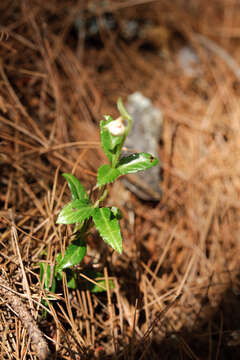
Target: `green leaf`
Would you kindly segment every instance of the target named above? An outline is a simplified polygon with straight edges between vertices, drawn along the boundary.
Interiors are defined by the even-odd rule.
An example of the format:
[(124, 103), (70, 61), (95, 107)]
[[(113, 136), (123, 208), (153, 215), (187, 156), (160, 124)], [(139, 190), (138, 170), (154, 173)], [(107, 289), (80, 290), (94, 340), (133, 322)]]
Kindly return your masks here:
[(109, 208), (96, 208), (93, 213), (92, 216), (96, 227), (104, 241), (109, 245), (115, 250), (120, 253), (122, 253), (122, 240), (119, 223), (117, 219), (114, 215)]
[(77, 288), (77, 275), (76, 271), (72, 271), (69, 269), (66, 270), (67, 280), (67, 284), (68, 288), (75, 289)]
[[(69, 269), (65, 269), (64, 271), (66, 274), (67, 284), (68, 288), (75, 289), (77, 288), (77, 282), (78, 284), (77, 277), (77, 273), (74, 269), (74, 271), (68, 268)], [(62, 280), (63, 275), (63, 270), (62, 272), (58, 272), (57, 275), (56, 274), (58, 280)]]
[(107, 164), (103, 165), (98, 169), (97, 181), (97, 185), (99, 186), (107, 184), (113, 182), (117, 177), (121, 175), (121, 174), (116, 168), (112, 168)]
[(42, 283), (44, 278), (44, 283), (43, 285), (45, 289), (51, 291), (51, 292), (55, 292), (56, 288), (56, 281), (54, 273), (54, 269), (52, 272), (50, 265), (46, 263), (40, 263), (40, 280)]
[[(103, 278), (103, 275), (99, 272), (97, 272), (93, 270), (85, 270), (81, 272), (89, 278), (95, 281), (98, 284), (95, 284), (91, 282), (86, 279), (81, 279), (79, 283), (81, 289), (84, 290), (88, 290), (93, 293), (97, 293), (107, 291), (107, 287), (106, 280), (102, 279), (97, 279), (99, 278)], [(108, 282), (109, 288), (110, 290), (114, 289), (114, 284), (113, 280), (109, 279)]]
[(60, 211), (60, 212), (57, 219), (57, 224), (71, 224), (78, 223), (89, 218), (91, 216), (94, 209), (93, 208), (89, 201), (83, 200), (74, 200), (70, 202)]
[(146, 153), (142, 152), (144, 153), (139, 153), (133, 154), (127, 157), (122, 158), (117, 164), (116, 168), (120, 173), (122, 175), (131, 173), (135, 173), (139, 171), (143, 171), (157, 165), (158, 163), (158, 159), (153, 157), (151, 154)]
[(73, 201), (74, 200), (80, 200), (89, 199), (88, 195), (85, 189), (79, 181), (74, 175), (67, 173), (63, 173), (65, 174), (61, 174), (64, 176), (68, 183), (68, 185), (72, 194)]
[(63, 269), (65, 269), (78, 264), (81, 263), (81, 262), (86, 254), (86, 245), (83, 239), (78, 239), (74, 241), (67, 247), (67, 248), (65, 252), (64, 257), (60, 256), (57, 257), (57, 266), (56, 264), (55, 274), (61, 273)]
[[(51, 271), (51, 266), (46, 263), (40, 263), (40, 280), (42, 283), (44, 279), (44, 281), (43, 285), (45, 289), (53, 293), (55, 293), (56, 289), (56, 280), (54, 272)], [(47, 318), (47, 313), (46, 309), (42, 308), (42, 318), (45, 319)], [(48, 301), (44, 299), (42, 299), (41, 302), (45, 307), (48, 307)]]
[[(91, 282), (86, 279), (84, 279), (78, 275), (77, 271), (70, 269), (65, 269), (67, 284), (68, 288), (74, 289), (78, 288), (82, 290), (88, 290), (94, 293), (96, 293), (103, 292), (107, 290), (106, 281), (103, 279), (97, 279), (99, 278), (103, 278), (102, 274), (93, 270), (85, 270), (81, 272), (89, 278), (95, 281), (98, 284), (95, 284)], [(113, 280), (109, 279), (108, 283), (110, 290), (114, 289), (114, 284)], [(57, 274), (58, 280), (62, 280), (62, 276), (63, 272)]]
[(101, 141), (102, 147), (110, 162), (112, 165), (113, 158), (117, 151), (117, 146), (122, 143), (123, 139), (123, 135), (119, 136), (113, 136), (106, 127), (110, 122), (115, 121), (109, 116), (105, 116), (106, 121), (102, 120), (100, 123), (100, 129)]
[[(97, 285), (92, 283), (91, 286), (89, 282), (88, 289), (93, 293), (97, 293), (105, 291), (107, 291), (107, 287), (106, 282), (105, 280), (95, 280), (97, 283)], [(108, 279), (109, 288), (110, 290), (114, 289), (114, 282), (110, 279), (109, 281)]]

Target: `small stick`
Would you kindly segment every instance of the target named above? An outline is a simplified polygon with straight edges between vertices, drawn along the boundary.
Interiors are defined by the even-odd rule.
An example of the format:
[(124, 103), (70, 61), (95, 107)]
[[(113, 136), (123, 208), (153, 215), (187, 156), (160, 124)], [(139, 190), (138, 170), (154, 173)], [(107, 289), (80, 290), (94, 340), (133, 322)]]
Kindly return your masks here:
[(36, 322), (22, 301), (15, 293), (11, 288), (7, 280), (0, 274), (0, 295), (7, 303), (13, 309), (11, 309), (21, 320), (23, 324), (27, 331), (34, 349), (39, 360), (46, 360), (50, 354), (50, 352), (46, 341)]

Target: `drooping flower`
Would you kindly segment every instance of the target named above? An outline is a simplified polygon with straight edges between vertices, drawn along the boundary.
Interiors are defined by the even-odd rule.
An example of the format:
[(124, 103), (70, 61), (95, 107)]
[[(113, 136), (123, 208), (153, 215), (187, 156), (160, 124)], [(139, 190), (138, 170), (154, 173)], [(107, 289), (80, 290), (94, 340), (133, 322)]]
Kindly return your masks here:
[(116, 136), (120, 136), (124, 134), (126, 130), (126, 127), (124, 123), (124, 119), (121, 117), (120, 117), (115, 120), (111, 121), (110, 123), (105, 126), (109, 131), (111, 135)]

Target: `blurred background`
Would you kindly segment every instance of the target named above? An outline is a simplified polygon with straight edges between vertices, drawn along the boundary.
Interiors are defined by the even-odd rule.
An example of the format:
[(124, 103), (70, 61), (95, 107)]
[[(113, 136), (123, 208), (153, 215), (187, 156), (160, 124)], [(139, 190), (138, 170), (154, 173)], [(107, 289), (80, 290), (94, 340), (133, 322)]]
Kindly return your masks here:
[[(127, 182), (120, 181), (110, 187), (109, 205), (118, 205), (124, 214), (121, 222), (124, 252), (121, 256), (113, 252), (100, 241), (96, 233), (89, 237), (87, 263), (106, 270), (115, 283), (115, 288), (109, 293), (94, 294), (78, 289), (61, 298), (63, 312), (57, 303), (46, 320), (42, 319), (38, 307), (34, 305), (33, 312), (48, 340), (54, 359), (239, 359), (240, 355), (240, 244), (239, 240), (240, 188), (240, 102), (240, 3), (236, 0), (187, 0), (45, 1), (13, 1), (1, 0), (0, 5), (0, 209), (1, 222), (0, 261), (2, 270), (14, 282), (15, 290), (24, 293), (14, 246), (11, 240), (9, 210), (13, 212), (18, 235), (18, 243), (33, 298), (40, 300), (41, 294), (38, 264), (45, 253), (50, 264), (54, 264), (56, 253), (61, 250), (66, 241), (64, 229), (59, 230), (55, 223), (58, 212), (70, 197), (61, 172), (73, 172), (88, 190), (96, 183), (96, 170), (106, 159), (100, 146), (98, 126), (104, 114), (118, 116), (116, 102), (120, 96), (140, 125), (144, 123), (137, 140), (133, 138), (126, 146), (137, 151), (143, 146), (153, 144), (160, 161), (159, 170), (147, 178), (130, 177)], [(36, 359), (30, 347), (21, 322), (5, 305), (0, 304), (0, 352), (3, 359)], [(132, 107), (132, 95), (137, 93), (137, 103)]]

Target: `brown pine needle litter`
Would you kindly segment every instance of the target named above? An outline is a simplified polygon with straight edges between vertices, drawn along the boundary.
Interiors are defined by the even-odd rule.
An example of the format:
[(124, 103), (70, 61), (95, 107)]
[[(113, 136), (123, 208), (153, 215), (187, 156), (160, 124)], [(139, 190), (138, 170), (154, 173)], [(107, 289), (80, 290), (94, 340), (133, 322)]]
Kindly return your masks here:
[[(118, 360), (151, 359), (240, 359), (240, 199), (240, 83), (240, 33), (239, 29), (240, 5), (238, 1), (176, 0), (59, 1), (0, 1), (0, 231), (0, 359), (114, 359)], [(70, 290), (64, 276), (62, 285), (54, 295), (45, 290), (40, 282), (39, 262), (43, 261), (54, 267), (57, 252), (63, 253), (70, 240), (72, 228), (56, 224), (57, 215), (70, 196), (61, 173), (73, 172), (89, 191), (95, 182), (97, 168), (106, 160), (99, 143), (98, 125), (104, 114), (116, 115), (116, 100), (120, 95), (124, 101), (136, 90), (150, 98), (163, 113), (164, 123), (159, 155), (162, 165), (162, 199), (158, 202), (143, 202), (120, 184), (112, 186), (109, 204), (119, 206), (124, 216), (121, 221), (124, 251), (121, 256), (107, 248), (94, 232), (89, 236), (87, 257), (78, 272), (90, 265), (102, 273), (103, 279), (112, 279), (116, 287), (95, 295), (84, 289)], [(192, 54), (194, 65), (181, 65), (184, 51)], [(43, 317), (43, 308), (48, 315)]]

